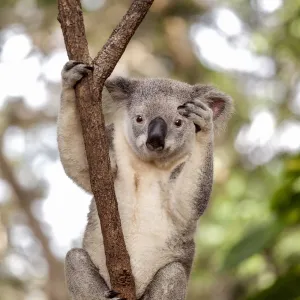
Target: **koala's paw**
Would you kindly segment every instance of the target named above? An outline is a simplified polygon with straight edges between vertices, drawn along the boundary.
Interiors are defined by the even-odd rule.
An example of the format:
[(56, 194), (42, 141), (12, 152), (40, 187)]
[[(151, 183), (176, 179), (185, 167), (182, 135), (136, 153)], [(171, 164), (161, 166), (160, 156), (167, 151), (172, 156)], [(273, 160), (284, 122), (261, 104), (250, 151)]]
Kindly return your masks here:
[(213, 125), (213, 113), (209, 106), (205, 104), (200, 100), (199, 99), (188, 102), (185, 103), (185, 104), (178, 107), (178, 112), (183, 116), (187, 118), (192, 121), (195, 125), (196, 129), (196, 133), (200, 131), (208, 131), (212, 129)]
[(110, 290), (104, 293), (104, 295), (105, 298), (116, 300), (126, 300), (126, 298), (120, 298), (116, 296), (120, 295), (120, 293), (113, 290)]
[(63, 86), (69, 88), (73, 88), (76, 84), (78, 82), (83, 78), (83, 76), (87, 75), (89, 70), (93, 70), (93, 67), (88, 65), (81, 62), (70, 60), (64, 66), (61, 73), (62, 76)]

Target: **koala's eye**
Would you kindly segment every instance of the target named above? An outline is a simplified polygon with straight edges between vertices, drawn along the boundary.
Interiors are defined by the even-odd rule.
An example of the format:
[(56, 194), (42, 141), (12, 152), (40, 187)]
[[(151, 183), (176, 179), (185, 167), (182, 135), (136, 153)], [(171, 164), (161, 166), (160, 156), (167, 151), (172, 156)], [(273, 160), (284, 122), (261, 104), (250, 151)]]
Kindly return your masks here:
[(174, 123), (176, 127), (181, 127), (182, 124), (182, 120), (179, 119), (174, 122)]
[(142, 116), (139, 115), (136, 117), (136, 121), (137, 123), (141, 123), (143, 120)]

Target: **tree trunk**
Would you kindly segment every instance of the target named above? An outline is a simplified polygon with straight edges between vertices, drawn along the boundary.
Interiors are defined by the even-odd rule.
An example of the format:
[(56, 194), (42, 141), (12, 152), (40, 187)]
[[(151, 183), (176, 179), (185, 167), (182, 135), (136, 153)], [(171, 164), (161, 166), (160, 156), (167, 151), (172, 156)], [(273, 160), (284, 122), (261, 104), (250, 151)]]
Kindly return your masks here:
[(105, 127), (103, 115), (101, 108), (101, 98), (104, 82), (111, 73), (124, 51), (128, 43), (152, 4), (154, 0), (134, 0), (128, 11), (114, 31), (105, 45), (92, 62), (89, 54), (80, 2), (79, 0), (58, 0), (58, 19), (61, 24), (69, 59), (85, 62), (89, 64), (93, 63), (94, 71), (76, 86), (76, 98), (81, 121), (86, 152), (89, 167), (91, 186), (97, 206), (102, 232), (106, 257), (106, 264), (109, 272), (111, 284), (113, 289), (121, 292), (122, 296), (130, 300), (136, 300), (134, 280), (131, 270), (130, 259), (125, 245), (114, 187), (113, 179), (109, 160), (108, 143), (105, 134)]

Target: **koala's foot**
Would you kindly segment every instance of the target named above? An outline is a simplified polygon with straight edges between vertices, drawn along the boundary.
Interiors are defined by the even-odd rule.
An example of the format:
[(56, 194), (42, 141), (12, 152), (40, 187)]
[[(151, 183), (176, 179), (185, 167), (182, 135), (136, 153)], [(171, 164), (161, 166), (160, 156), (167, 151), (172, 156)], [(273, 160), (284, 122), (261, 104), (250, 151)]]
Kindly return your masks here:
[(104, 296), (109, 299), (118, 300), (126, 300), (126, 298), (121, 298), (117, 297), (120, 293), (113, 290), (108, 290), (110, 291), (105, 292)]
[(196, 99), (196, 100), (190, 102), (186, 102), (185, 104), (178, 107), (178, 112), (183, 116), (189, 119), (194, 123), (196, 128), (196, 132), (203, 131), (207, 131), (211, 129), (213, 125), (213, 113), (211, 109), (205, 104), (200, 100)]
[(110, 290), (106, 284), (104, 279), (100, 276), (99, 271), (94, 265), (91, 260), (88, 253), (83, 249), (75, 249), (70, 250), (67, 254), (65, 263), (66, 281), (70, 296), (72, 300), (80, 300), (84, 299), (89, 300), (102, 300), (107, 299), (104, 295), (105, 291)]
[(156, 300), (160, 299), (167, 300), (186, 300), (186, 292), (188, 279), (186, 275), (186, 272), (182, 264), (178, 262), (173, 262), (160, 269), (153, 278), (146, 290), (141, 300)]
[(70, 60), (64, 66), (61, 73), (62, 77), (63, 85), (63, 87), (68, 88), (73, 88), (76, 84), (78, 82), (83, 78), (83, 76), (87, 75), (89, 70), (93, 70), (93, 67), (88, 65), (81, 62)]

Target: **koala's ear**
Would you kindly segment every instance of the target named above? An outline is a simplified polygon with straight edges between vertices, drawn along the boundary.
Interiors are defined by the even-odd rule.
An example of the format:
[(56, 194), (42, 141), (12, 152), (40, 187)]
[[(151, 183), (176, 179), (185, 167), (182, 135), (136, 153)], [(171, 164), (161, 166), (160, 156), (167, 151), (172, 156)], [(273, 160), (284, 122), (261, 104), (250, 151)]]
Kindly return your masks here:
[(106, 79), (105, 86), (110, 94), (114, 100), (125, 100), (129, 98), (131, 96), (135, 89), (137, 84), (137, 80), (129, 79), (118, 76), (107, 80)]
[(214, 128), (218, 130), (225, 127), (233, 112), (233, 102), (232, 98), (228, 95), (218, 90), (212, 86), (208, 85), (194, 85), (193, 88), (192, 98), (198, 98), (210, 107), (213, 113), (214, 124)]

